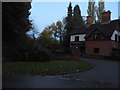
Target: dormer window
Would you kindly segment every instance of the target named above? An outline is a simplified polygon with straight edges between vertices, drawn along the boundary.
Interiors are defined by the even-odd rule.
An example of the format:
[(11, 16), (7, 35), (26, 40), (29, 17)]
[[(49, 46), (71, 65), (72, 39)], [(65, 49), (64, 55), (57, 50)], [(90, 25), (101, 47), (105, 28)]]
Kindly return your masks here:
[(79, 36), (75, 36), (75, 42), (79, 42)]
[(93, 37), (94, 40), (100, 40), (100, 34), (99, 33), (95, 33)]

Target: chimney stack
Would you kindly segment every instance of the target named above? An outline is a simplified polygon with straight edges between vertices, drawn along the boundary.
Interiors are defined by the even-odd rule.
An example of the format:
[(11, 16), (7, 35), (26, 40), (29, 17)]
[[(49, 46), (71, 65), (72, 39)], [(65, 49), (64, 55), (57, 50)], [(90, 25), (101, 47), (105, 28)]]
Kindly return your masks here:
[(111, 19), (111, 12), (108, 10), (107, 12), (103, 12), (102, 15), (102, 19), (101, 23), (106, 23), (110, 21)]
[(91, 23), (92, 25), (93, 20), (91, 16), (87, 16), (86, 24), (90, 25)]

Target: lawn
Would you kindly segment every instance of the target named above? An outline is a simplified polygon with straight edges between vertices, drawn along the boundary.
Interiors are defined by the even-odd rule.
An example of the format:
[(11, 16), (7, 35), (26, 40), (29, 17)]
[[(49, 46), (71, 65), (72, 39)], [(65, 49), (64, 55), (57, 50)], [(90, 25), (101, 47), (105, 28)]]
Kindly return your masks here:
[(60, 61), (56, 61), (42, 62), (11, 62), (3, 63), (2, 66), (3, 74), (9, 73), (24, 74), (28, 74), (43, 75), (52, 75), (63, 74), (70, 73), (74, 73), (90, 69), (91, 68), (93, 67), (91, 65), (87, 63), (82, 61), (70, 60), (71, 61), (63, 60), (58, 60)]

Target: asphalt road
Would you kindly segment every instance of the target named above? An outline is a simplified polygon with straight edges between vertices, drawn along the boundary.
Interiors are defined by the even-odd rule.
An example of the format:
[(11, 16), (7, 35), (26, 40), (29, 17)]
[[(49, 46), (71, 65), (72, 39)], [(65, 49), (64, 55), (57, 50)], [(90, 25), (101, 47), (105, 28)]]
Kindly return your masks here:
[(20, 75), (10, 76), (4, 77), (3, 75), (3, 82), (2, 84), (3, 88), (118, 88), (118, 80), (119, 82), (118, 73), (118, 63), (120, 62), (114, 61), (103, 60), (97, 59), (91, 59), (81, 58), (81, 60), (85, 61), (92, 64), (94, 67), (93, 69), (86, 71), (74, 74), (61, 75), (51, 76), (43, 76), (35, 75), (37, 76), (25, 75)]

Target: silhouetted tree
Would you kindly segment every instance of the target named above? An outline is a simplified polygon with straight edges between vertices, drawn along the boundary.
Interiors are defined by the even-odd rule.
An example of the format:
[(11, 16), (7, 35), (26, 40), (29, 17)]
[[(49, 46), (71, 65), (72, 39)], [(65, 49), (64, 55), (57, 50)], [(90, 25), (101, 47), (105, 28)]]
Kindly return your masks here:
[(3, 41), (3, 42), (7, 42), (8, 44), (8, 42), (12, 44), (13, 46), (13, 43), (17, 43), (18, 39), (18, 37), (19, 39), (21, 35), (25, 35), (28, 30), (29, 32), (29, 30), (31, 27), (31, 25), (29, 21), (28, 17), (30, 14), (29, 10), (31, 7), (30, 2), (23, 2), (25, 3), (19, 2), (4, 2), (2, 5), (2, 15), (3, 13), (2, 17), (2, 21), (3, 25), (2, 23), (3, 27), (2, 25), (3, 31), (2, 30), (3, 39), (2, 37)]
[(24, 44), (26, 41), (25, 39), (27, 38), (26, 33), (31, 27), (31, 23), (29, 21), (28, 17), (30, 14), (29, 10), (31, 7), (31, 2), (23, 2), (25, 3), (21, 2), (3, 2), (2, 5), (2, 26), (3, 30), (2, 31), (3, 51), (3, 57), (6, 58), (8, 57), (9, 59), (12, 58), (13, 58), (13, 59), (17, 57), (18, 58), (20, 58), (21, 57), (19, 53), (19, 49), (20, 50), (22, 49)]
[(65, 25), (64, 29), (65, 31), (63, 41), (63, 45), (65, 49), (65, 52), (68, 53), (69, 53), (70, 39), (69, 33), (73, 30), (73, 18), (72, 13), (73, 15), (72, 8), (72, 3), (70, 1), (68, 8), (67, 16), (64, 21), (65, 21)]
[(78, 28), (84, 26), (84, 22), (82, 16), (81, 15), (81, 11), (79, 5), (76, 5), (74, 8), (73, 18), (74, 28)]
[(66, 20), (66, 27), (65, 28), (67, 29), (67, 33), (71, 32), (73, 30), (73, 26), (71, 25), (73, 25), (72, 16), (72, 6), (71, 1), (68, 8), (68, 10)]

